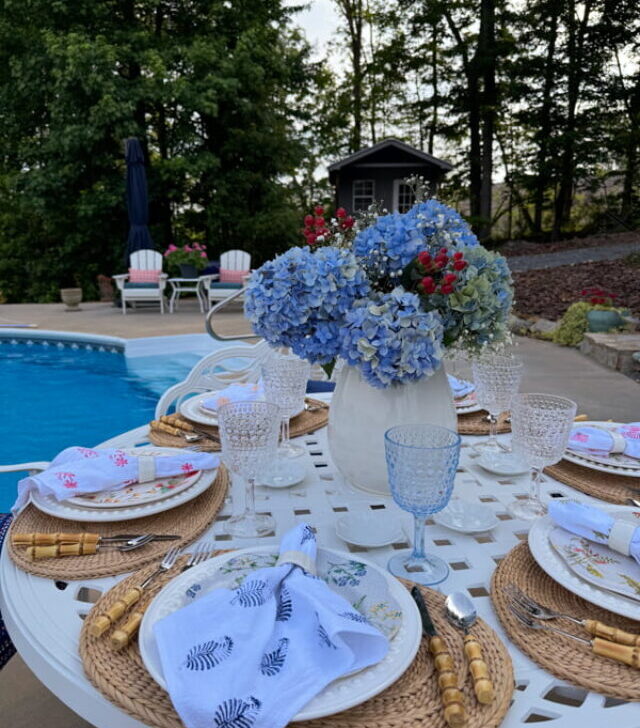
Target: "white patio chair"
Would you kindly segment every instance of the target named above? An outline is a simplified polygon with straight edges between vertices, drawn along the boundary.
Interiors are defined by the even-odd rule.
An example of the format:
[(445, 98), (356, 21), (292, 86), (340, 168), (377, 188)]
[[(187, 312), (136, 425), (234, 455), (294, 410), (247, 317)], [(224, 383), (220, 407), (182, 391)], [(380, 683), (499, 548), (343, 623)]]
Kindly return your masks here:
[(257, 382), (261, 375), (261, 364), (270, 354), (273, 350), (264, 340), (254, 345), (238, 345), (225, 347), (204, 357), (199, 363), (195, 365), (185, 380), (169, 388), (162, 396), (158, 402), (155, 412), (155, 419), (165, 414), (173, 404), (177, 410), (187, 395), (195, 393), (221, 389), (233, 382)]
[[(219, 273), (200, 277), (199, 281), (201, 301), (208, 302), (208, 309), (216, 302), (223, 300), (243, 287), (244, 283), (240, 282), (221, 282)], [(239, 250), (231, 250), (223, 253), (220, 258), (220, 269), (223, 270), (237, 272), (246, 272), (250, 271), (251, 263), (251, 255), (245, 251)]]
[(133, 252), (130, 256), (130, 268), (135, 270), (152, 271), (160, 271), (159, 282), (140, 283), (130, 282), (128, 273), (113, 276), (121, 295), (122, 303), (122, 314), (126, 314), (127, 300), (135, 306), (135, 302), (146, 301), (159, 301), (161, 313), (164, 314), (164, 291), (167, 281), (168, 275), (162, 272), (163, 258), (159, 252), (148, 249)]

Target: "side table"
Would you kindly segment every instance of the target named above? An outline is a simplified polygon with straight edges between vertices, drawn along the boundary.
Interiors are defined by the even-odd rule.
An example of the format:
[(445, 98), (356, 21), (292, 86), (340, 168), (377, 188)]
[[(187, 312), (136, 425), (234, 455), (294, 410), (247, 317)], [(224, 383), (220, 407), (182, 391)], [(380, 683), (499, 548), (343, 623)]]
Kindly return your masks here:
[(199, 278), (183, 278), (177, 277), (168, 279), (169, 284), (173, 287), (169, 301), (169, 312), (174, 314), (174, 310), (177, 310), (179, 298), (182, 293), (195, 293), (198, 299), (200, 312), (204, 313), (204, 307), (200, 293)]

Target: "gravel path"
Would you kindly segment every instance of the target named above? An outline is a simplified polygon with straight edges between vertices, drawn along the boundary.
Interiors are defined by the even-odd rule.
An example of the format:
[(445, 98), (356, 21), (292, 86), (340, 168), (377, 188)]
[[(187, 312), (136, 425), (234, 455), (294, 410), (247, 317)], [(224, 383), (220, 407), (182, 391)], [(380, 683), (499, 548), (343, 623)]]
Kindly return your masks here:
[(595, 247), (569, 250), (545, 254), (514, 256), (508, 258), (509, 267), (514, 272), (521, 272), (539, 269), (550, 268), (579, 263), (607, 260), (613, 260), (625, 257), (631, 253), (640, 251), (640, 241), (636, 243), (629, 243), (613, 245), (599, 248)]

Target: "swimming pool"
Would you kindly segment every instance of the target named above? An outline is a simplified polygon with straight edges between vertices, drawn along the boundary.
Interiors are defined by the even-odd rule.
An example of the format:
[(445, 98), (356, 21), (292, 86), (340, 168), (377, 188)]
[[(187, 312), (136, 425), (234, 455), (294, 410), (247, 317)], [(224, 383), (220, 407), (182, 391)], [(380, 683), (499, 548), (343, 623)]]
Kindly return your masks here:
[[(91, 446), (127, 430), (144, 424), (153, 418), (155, 406), (161, 393), (184, 377), (200, 357), (193, 353), (177, 353), (169, 355), (139, 356), (129, 360), (123, 354), (123, 346), (92, 344), (69, 340), (63, 341), (0, 339), (0, 464), (52, 459), (61, 449), (71, 445)], [(15, 498), (15, 483), (24, 473), (0, 474), (0, 513), (9, 510)]]

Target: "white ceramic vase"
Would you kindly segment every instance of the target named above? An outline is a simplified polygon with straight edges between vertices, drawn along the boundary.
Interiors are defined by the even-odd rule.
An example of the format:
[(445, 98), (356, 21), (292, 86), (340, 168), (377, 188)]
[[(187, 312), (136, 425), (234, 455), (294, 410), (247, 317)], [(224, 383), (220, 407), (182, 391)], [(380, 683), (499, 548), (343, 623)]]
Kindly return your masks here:
[(445, 372), (442, 366), (431, 376), (412, 382), (394, 385), (384, 389), (374, 388), (366, 382), (357, 368), (345, 365), (337, 375), (336, 387), (331, 403), (328, 428), (328, 440), (332, 458), (340, 473), (353, 485), (360, 489), (383, 495), (389, 495), (384, 446), (384, 432), (394, 425), (422, 423), (436, 424), (457, 431), (457, 419), (452, 395)]

